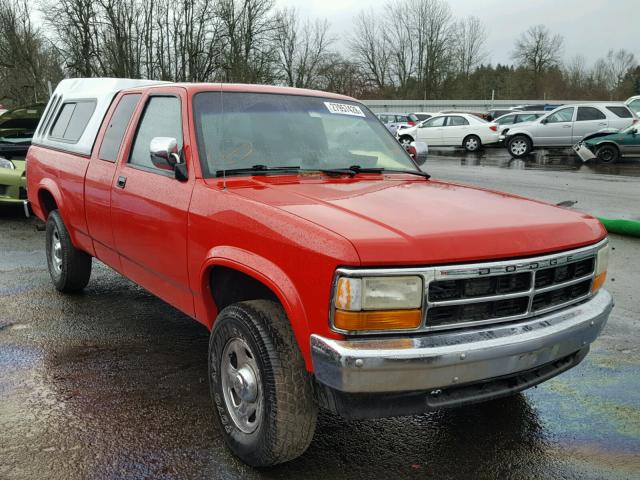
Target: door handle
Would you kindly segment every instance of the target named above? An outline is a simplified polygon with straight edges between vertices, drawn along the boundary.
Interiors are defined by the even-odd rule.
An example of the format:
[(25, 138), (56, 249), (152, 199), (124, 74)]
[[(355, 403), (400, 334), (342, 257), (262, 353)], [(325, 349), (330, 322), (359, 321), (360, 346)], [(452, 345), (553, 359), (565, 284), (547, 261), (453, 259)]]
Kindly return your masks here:
[(116, 185), (119, 188), (125, 188), (127, 178), (124, 176), (119, 176), (117, 180)]
[(607, 126), (607, 123), (600, 123), (597, 125), (602, 126)]
[(563, 128), (571, 128), (571, 125), (563, 125)]

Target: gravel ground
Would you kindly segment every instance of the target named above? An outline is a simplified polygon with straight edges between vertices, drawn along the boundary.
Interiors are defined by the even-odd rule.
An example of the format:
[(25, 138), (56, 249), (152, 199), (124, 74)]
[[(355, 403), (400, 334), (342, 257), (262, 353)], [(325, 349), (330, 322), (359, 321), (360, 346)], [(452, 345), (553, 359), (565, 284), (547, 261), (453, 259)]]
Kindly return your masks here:
[[(402, 418), (349, 422), (325, 413), (321, 414), (317, 433), (307, 453), (297, 460), (275, 468), (255, 471), (231, 457), (214, 425), (208, 395), (206, 364), (208, 333), (204, 328), (96, 261), (90, 286), (81, 295), (63, 296), (53, 290), (46, 269), (43, 232), (35, 230), (36, 221), (21, 219), (19, 211), (2, 209), (0, 217), (0, 479), (73, 479), (310, 478), (348, 478), (617, 479), (640, 478), (640, 304), (638, 300), (640, 240), (611, 236), (613, 250), (607, 287), (616, 297), (616, 307), (603, 334), (585, 361), (574, 369), (532, 390), (502, 401)], [(565, 160), (538, 156), (529, 162), (511, 161), (497, 148), (472, 157), (459, 151), (433, 152), (425, 169), (437, 177), (531, 196), (552, 202), (577, 200), (575, 207), (589, 211), (593, 208), (627, 218), (638, 218), (640, 162), (625, 164), (617, 172), (579, 165), (569, 156)]]

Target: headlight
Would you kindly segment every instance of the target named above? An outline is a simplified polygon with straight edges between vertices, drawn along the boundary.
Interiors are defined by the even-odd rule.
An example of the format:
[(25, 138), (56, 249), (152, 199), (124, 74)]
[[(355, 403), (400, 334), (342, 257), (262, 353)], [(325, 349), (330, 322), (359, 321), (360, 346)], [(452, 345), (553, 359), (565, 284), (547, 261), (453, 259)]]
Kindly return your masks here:
[(0, 168), (10, 169), (13, 170), (16, 168), (14, 164), (9, 160), (5, 158), (1, 157), (0, 158)]
[(597, 254), (596, 258), (595, 275), (592, 286), (592, 292), (595, 292), (602, 287), (606, 279), (606, 275), (608, 267), (609, 248), (608, 244), (600, 249)]
[(422, 320), (422, 302), (424, 293), (422, 277), (417, 276), (382, 276), (378, 277), (340, 277), (336, 283), (334, 295), (334, 305), (333, 326), (339, 330), (350, 331), (391, 330), (402, 330), (418, 328)]

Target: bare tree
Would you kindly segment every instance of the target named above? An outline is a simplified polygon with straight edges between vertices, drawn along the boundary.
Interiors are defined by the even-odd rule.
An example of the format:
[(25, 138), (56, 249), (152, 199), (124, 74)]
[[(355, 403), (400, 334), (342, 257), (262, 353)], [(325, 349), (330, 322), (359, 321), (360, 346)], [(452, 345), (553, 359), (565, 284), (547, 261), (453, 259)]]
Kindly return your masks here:
[(453, 59), (456, 70), (462, 74), (467, 79), (472, 71), (480, 65), (487, 57), (485, 46), (487, 35), (486, 29), (480, 19), (474, 16), (470, 16), (455, 23), (453, 30), (455, 40), (453, 50)]
[(361, 12), (356, 18), (354, 24), (354, 31), (349, 43), (350, 49), (359, 64), (360, 63), (370, 83), (383, 91), (390, 84), (389, 69), (391, 55), (391, 51), (388, 38), (384, 33), (384, 29), (375, 12), (371, 10), (367, 12)]
[(391, 0), (384, 7), (385, 11), (384, 34), (388, 39), (386, 43), (391, 50), (390, 61), (390, 71), (392, 80), (397, 86), (400, 92), (406, 94), (415, 75), (416, 63), (416, 45), (414, 37), (414, 20), (411, 11), (407, 9), (404, 0)]
[(56, 83), (63, 75), (55, 52), (51, 50), (45, 42), (41, 31), (34, 26), (29, 15), (29, 5), (27, 0), (0, 0), (0, 99), (6, 100), (15, 105), (35, 102), (44, 100), (48, 97), (47, 80)]
[(450, 39), (452, 20), (451, 8), (444, 0), (407, 0), (407, 7), (413, 16), (414, 20), (413, 34), (416, 40), (416, 58), (417, 80), (421, 86), (425, 99), (434, 97), (437, 93), (438, 88), (447, 74), (451, 59)]
[(541, 91), (540, 81), (543, 74), (549, 69), (558, 65), (560, 61), (563, 45), (563, 37), (559, 35), (552, 35), (548, 28), (543, 25), (537, 25), (530, 28), (519, 37), (516, 43), (515, 49), (512, 56), (518, 65), (528, 69), (532, 73), (534, 82), (535, 92), (538, 97)]
[(328, 53), (328, 49), (334, 40), (328, 36), (329, 25), (326, 20), (305, 21), (301, 26), (297, 11), (293, 9), (284, 9), (277, 14), (278, 27), (276, 31), (275, 40), (278, 53), (278, 62), (285, 81), (289, 86), (301, 88), (309, 88), (315, 86), (317, 73)]
[(623, 83), (628, 72), (635, 67), (637, 64), (634, 54), (623, 49), (621, 49), (616, 52), (609, 50), (606, 57), (606, 68), (608, 73), (609, 79), (607, 86), (612, 92), (618, 89)]

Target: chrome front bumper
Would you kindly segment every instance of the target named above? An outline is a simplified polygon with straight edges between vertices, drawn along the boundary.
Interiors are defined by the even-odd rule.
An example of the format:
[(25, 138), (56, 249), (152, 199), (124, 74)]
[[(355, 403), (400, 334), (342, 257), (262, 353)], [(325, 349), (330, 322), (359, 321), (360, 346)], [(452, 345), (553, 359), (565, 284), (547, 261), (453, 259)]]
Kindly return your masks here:
[(433, 390), (483, 382), (500, 377), (510, 376), (545, 365), (584, 349), (596, 339), (602, 330), (613, 306), (613, 299), (607, 291), (601, 290), (588, 301), (565, 309), (518, 322), (485, 326), (481, 328), (426, 334), (410, 337), (333, 340), (315, 334), (311, 336), (311, 348), (315, 376), (319, 382), (337, 391), (353, 393), (377, 393)]

